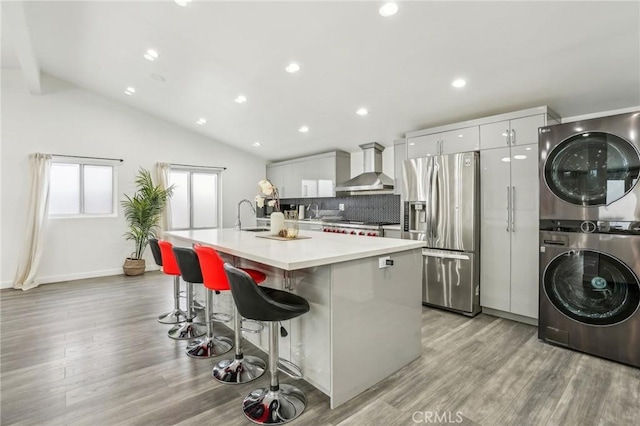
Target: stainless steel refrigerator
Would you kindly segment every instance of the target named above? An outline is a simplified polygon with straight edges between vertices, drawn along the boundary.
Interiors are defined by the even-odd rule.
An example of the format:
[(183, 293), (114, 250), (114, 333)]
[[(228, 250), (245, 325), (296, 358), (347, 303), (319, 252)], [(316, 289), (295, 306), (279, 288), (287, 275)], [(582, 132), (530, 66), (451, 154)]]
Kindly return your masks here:
[(423, 250), (423, 304), (437, 306), (472, 316), (480, 312), (479, 297), (479, 194), (479, 152), (466, 152), (455, 154), (405, 160), (403, 165), (402, 220), (403, 238), (426, 241), (426, 246)]

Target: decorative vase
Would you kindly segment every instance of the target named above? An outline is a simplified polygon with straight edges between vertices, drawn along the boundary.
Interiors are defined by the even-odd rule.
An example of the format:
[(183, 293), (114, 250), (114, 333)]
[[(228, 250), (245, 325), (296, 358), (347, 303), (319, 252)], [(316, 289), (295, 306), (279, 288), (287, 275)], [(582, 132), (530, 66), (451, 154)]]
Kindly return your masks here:
[(123, 265), (123, 270), (126, 276), (135, 276), (140, 275), (144, 273), (146, 268), (145, 261), (144, 259), (135, 259), (127, 258)]
[(272, 235), (279, 235), (280, 231), (285, 228), (284, 221), (284, 214), (281, 212), (273, 212), (270, 216), (270, 231)]
[(286, 221), (284, 225), (284, 229), (280, 232), (280, 236), (291, 239), (297, 238), (299, 231), (299, 225), (297, 221), (298, 220), (288, 220), (290, 221)]

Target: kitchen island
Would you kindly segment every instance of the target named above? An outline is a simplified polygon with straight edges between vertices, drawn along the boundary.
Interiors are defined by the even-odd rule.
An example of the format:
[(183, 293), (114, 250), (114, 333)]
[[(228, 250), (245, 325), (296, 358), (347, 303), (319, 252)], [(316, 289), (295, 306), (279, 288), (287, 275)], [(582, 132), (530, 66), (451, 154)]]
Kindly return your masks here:
[[(269, 232), (260, 233), (231, 229), (191, 230), (166, 232), (165, 237), (177, 245), (187, 246), (195, 242), (211, 246), (222, 254), (225, 260), (238, 266), (259, 269), (268, 276), (263, 285), (296, 293), (308, 300), (311, 308), (307, 314), (281, 324), (289, 332), (286, 337), (280, 337), (280, 356), (296, 364), (301, 368), (305, 380), (330, 397), (331, 407), (335, 408), (387, 377), (420, 356), (421, 342), (422, 242), (416, 241), (312, 232), (301, 232), (300, 236), (311, 238), (282, 241), (260, 238)], [(269, 337), (263, 334), (248, 336), (248, 340), (266, 351)], [(222, 303), (230, 311), (232, 302), (228, 291)]]

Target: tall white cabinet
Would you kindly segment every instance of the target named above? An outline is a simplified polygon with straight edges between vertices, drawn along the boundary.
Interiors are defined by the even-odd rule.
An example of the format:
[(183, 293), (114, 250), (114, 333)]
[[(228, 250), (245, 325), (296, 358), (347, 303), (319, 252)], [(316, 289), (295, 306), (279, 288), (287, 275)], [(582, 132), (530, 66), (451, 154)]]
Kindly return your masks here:
[(480, 124), (481, 204), (481, 276), (480, 289), (481, 305), (486, 308), (535, 320), (538, 316), (539, 272), (538, 259), (539, 197), (538, 162), (538, 128), (559, 122), (554, 113), (543, 107), (497, 116), (496, 121)]

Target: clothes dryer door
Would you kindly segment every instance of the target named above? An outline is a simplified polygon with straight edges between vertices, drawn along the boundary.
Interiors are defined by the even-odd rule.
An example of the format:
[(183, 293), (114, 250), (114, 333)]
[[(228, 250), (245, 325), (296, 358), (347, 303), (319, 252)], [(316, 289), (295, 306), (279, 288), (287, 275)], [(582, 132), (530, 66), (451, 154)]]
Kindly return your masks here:
[(574, 135), (561, 142), (549, 153), (544, 166), (544, 178), (549, 189), (555, 196), (573, 205), (591, 207), (608, 205), (622, 198), (631, 191), (638, 181), (640, 174), (640, 156), (632, 144), (620, 137), (606, 132), (587, 132)]
[(611, 255), (592, 250), (572, 250), (556, 256), (548, 265), (543, 274), (543, 288), (547, 298), (558, 310), (568, 317), (584, 324), (604, 326), (613, 325), (624, 321), (635, 313), (640, 305), (640, 282), (638, 278), (628, 266)]

